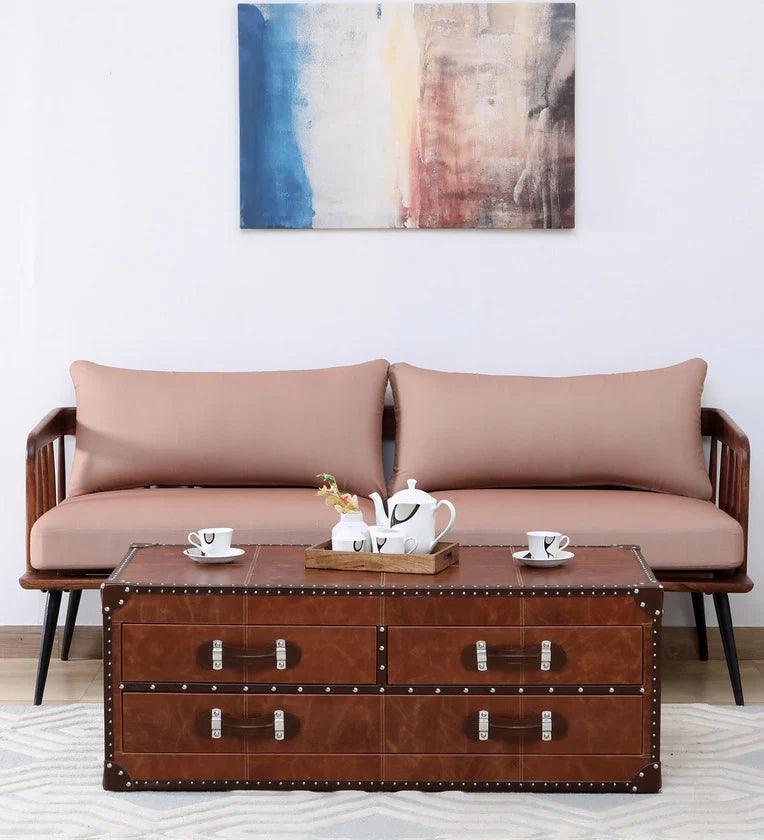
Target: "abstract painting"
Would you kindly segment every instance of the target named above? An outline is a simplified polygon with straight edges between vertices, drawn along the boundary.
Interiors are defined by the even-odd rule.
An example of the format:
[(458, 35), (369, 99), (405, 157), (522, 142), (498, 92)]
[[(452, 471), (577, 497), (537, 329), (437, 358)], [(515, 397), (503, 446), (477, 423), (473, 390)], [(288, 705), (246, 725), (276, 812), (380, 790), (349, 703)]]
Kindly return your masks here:
[(387, 3), (321, 4), (240, 4), (239, 9), (240, 152), (241, 228), (423, 228), (554, 229), (574, 227), (574, 3)]

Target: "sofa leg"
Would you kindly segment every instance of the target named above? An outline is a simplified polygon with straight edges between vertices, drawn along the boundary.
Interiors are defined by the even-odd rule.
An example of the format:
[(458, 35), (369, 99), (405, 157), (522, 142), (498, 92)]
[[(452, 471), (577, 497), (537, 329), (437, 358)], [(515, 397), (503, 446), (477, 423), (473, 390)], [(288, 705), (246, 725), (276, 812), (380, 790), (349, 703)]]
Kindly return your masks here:
[(702, 592), (692, 592), (691, 594), (694, 616), (696, 627), (699, 660), (704, 661), (708, 661), (708, 650), (707, 633), (704, 602), (704, 596)]
[(61, 644), (60, 659), (68, 662), (70, 649), (76, 622), (82, 591), (83, 590), (71, 590), (68, 597), (66, 620)]
[(53, 590), (48, 592), (41, 641), (34, 698), (34, 705), (41, 705), (45, 686), (53, 643), (57, 625), (62, 594), (61, 590)]
[(744, 705), (744, 700), (732, 620), (729, 602), (728, 593), (714, 593), (713, 597), (729, 674), (732, 685), (735, 702), (738, 706)]

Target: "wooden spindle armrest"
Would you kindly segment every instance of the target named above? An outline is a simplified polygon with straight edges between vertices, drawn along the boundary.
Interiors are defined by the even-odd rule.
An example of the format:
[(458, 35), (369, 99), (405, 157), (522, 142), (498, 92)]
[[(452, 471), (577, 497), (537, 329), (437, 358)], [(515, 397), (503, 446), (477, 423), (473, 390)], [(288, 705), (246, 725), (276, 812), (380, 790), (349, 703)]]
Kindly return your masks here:
[(48, 444), (65, 435), (74, 435), (76, 426), (76, 409), (72, 407), (61, 407), (52, 410), (31, 430), (27, 438), (26, 456), (28, 461), (33, 460), (38, 452)]
[(703, 407), (702, 412), (702, 434), (717, 439), (733, 450), (744, 456), (746, 460), (750, 458), (750, 446), (748, 438), (744, 431), (721, 409)]
[[(61, 407), (51, 411), (32, 429), (27, 438), (26, 453), (26, 530), (27, 572), (32, 571), (30, 563), (30, 538), (33, 525), (42, 515), (65, 499), (66, 489), (64, 447), (64, 436), (75, 434), (76, 424), (76, 409), (71, 407)], [(54, 445), (57, 441), (58, 452), (54, 452)]]
[(740, 524), (743, 531), (744, 543), (743, 564), (735, 571), (745, 576), (747, 564), (750, 470), (750, 446), (748, 438), (741, 428), (722, 410), (714, 408), (703, 408), (701, 416), (701, 430), (703, 435), (711, 438), (709, 473), (712, 486), (712, 501)]

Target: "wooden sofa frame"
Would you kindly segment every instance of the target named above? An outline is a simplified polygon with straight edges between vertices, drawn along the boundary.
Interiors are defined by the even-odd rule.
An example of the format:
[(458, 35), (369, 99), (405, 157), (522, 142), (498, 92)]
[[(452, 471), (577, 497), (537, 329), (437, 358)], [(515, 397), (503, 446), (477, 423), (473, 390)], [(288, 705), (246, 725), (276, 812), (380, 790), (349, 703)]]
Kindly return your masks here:
[[(733, 572), (692, 571), (655, 573), (667, 591), (691, 593), (696, 625), (699, 659), (708, 660), (707, 636), (703, 595), (708, 594), (713, 597), (729, 674), (736, 704), (742, 706), (744, 702), (728, 594), (749, 592), (754, 586), (747, 573), (750, 451), (747, 436), (722, 410), (703, 407), (701, 423), (703, 437), (710, 438), (710, 456), (709, 471), (715, 504), (740, 523), (744, 534), (744, 563)], [(39, 706), (42, 700), (63, 591), (69, 593), (66, 619), (61, 646), (61, 660), (68, 660), (82, 590), (98, 588), (111, 572), (37, 571), (30, 566), (30, 533), (35, 521), (66, 497), (65, 437), (76, 435), (76, 408), (67, 407), (53, 410), (30, 432), (27, 442), (26, 463), (26, 571), (19, 580), (22, 588), (47, 592), (47, 599), (41, 639), (34, 703)], [(387, 407), (383, 419), (383, 438), (390, 440), (395, 438), (395, 417), (392, 408)]]

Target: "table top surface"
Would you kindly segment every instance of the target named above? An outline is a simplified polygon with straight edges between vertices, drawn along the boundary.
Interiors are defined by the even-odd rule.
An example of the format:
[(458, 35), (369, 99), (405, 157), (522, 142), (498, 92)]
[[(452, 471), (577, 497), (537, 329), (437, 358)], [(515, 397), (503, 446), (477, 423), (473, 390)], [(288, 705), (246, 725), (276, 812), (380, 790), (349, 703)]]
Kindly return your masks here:
[(229, 564), (209, 565), (198, 564), (183, 554), (184, 545), (134, 545), (103, 586), (130, 585), (136, 587), (188, 587), (253, 590), (258, 592), (273, 590), (272, 594), (315, 591), (333, 595), (390, 592), (402, 594), (448, 590), (465, 594), (478, 594), (479, 590), (590, 589), (618, 589), (659, 586), (636, 546), (570, 546), (575, 555), (566, 565), (553, 569), (530, 568), (512, 559), (512, 552), (522, 550), (517, 546), (480, 547), (460, 546), (459, 562), (434, 575), (305, 569), (305, 546), (260, 545), (243, 547), (246, 553)]

